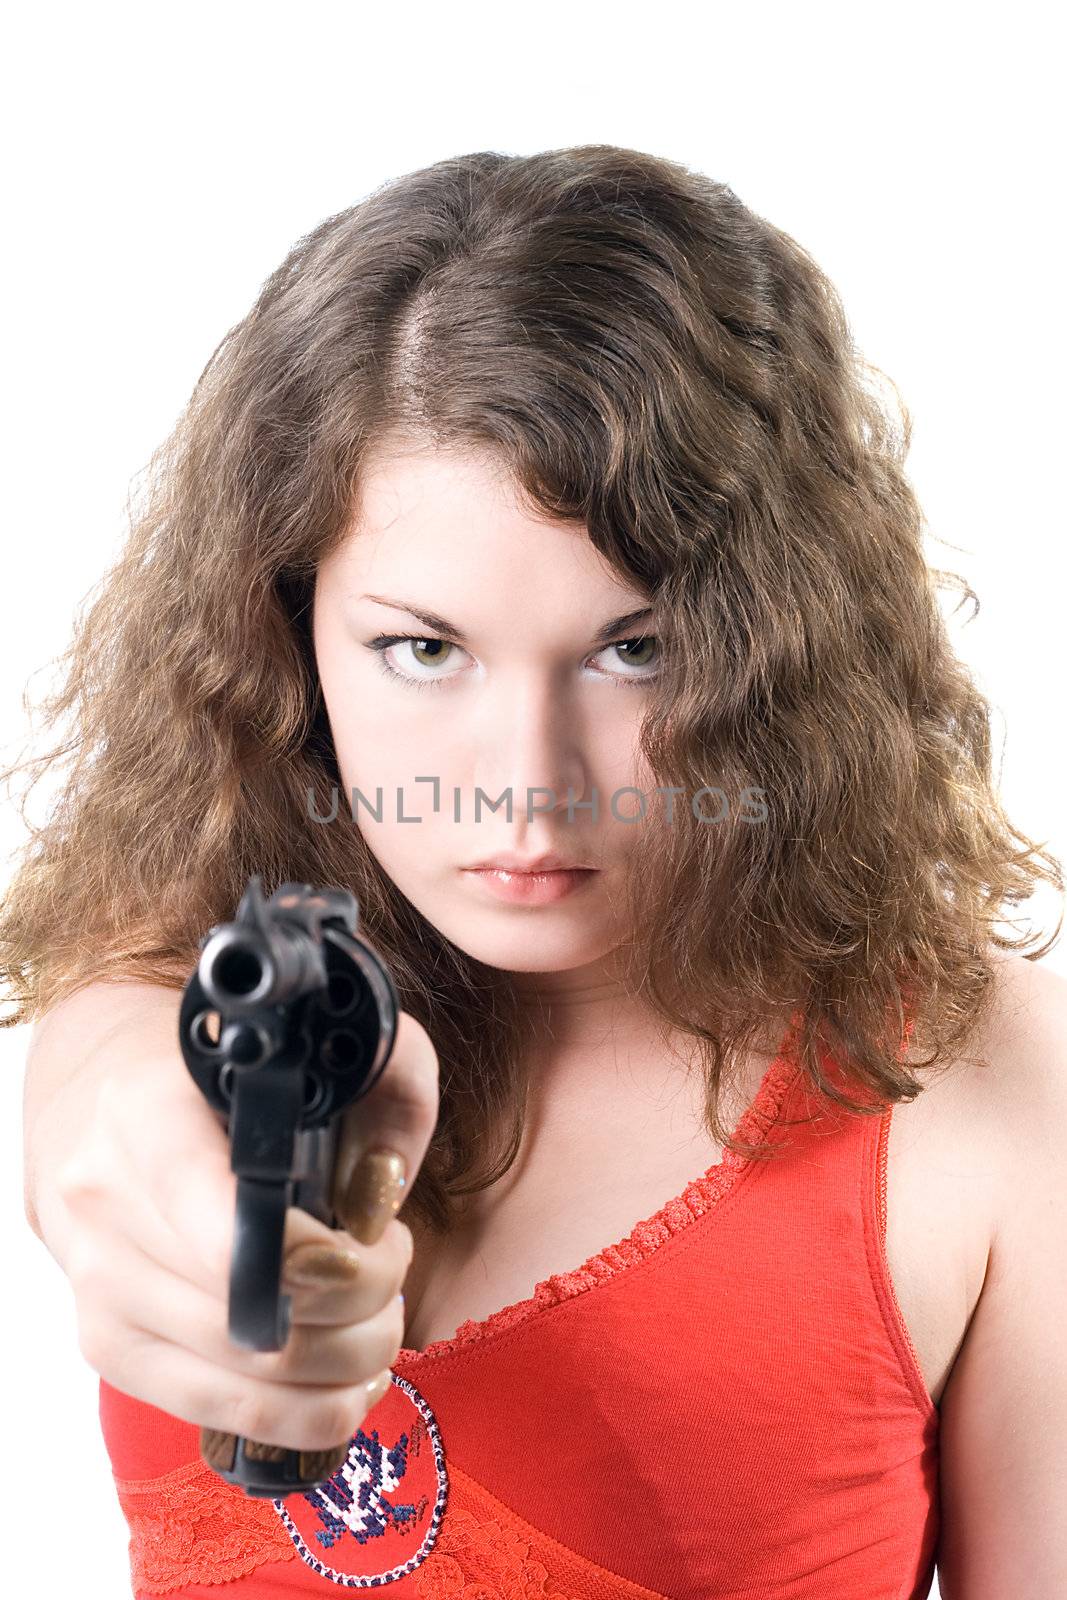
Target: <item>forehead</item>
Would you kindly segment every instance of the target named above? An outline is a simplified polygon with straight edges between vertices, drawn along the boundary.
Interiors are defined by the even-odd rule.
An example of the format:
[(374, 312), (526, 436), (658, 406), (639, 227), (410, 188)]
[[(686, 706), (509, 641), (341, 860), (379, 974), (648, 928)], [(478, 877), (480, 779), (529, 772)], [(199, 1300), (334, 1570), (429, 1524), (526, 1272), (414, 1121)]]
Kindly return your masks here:
[(469, 615), (481, 595), (509, 596), (525, 610), (548, 607), (567, 614), (593, 607), (623, 609), (647, 602), (647, 598), (594, 549), (584, 524), (557, 519), (526, 502), (519, 486), (501, 463), (484, 454), (439, 450), (405, 450), (375, 457), (363, 470), (357, 498), (340, 544), (323, 568), (323, 580), (339, 584), (350, 600), (369, 589), (399, 595), (452, 615)]
[(348, 529), (354, 535), (365, 533), (380, 537), (390, 528), (405, 538), (443, 526), (453, 531), (465, 523), (517, 526), (532, 526), (544, 516), (521, 503), (521, 489), (501, 463), (484, 454), (454, 450), (410, 448), (372, 456), (363, 466)]

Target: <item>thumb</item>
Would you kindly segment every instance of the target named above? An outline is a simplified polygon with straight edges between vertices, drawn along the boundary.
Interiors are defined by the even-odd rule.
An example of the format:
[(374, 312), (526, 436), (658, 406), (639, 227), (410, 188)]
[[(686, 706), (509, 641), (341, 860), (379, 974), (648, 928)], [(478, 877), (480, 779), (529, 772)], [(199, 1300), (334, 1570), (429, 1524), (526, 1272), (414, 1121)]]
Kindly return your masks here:
[(400, 1011), (392, 1054), (373, 1088), (344, 1110), (332, 1185), (331, 1204), (340, 1224), (362, 1243), (373, 1244), (402, 1205), (419, 1170), (437, 1123), (439, 1103), (439, 1075), (436, 1051), (425, 1028), (408, 1013)]

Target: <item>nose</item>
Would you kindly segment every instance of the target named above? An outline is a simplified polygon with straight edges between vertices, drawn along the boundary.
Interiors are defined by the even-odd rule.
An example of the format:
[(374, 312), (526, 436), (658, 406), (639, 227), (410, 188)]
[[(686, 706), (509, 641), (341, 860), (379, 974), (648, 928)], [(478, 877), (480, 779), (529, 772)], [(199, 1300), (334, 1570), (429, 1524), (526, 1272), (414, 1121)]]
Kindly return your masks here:
[[(498, 684), (496, 694), (488, 695), (475, 719), (474, 784), (493, 802), (510, 791), (510, 813), (515, 824), (522, 826), (541, 813), (567, 821), (568, 798), (572, 807), (588, 801), (589, 767), (582, 749), (582, 729), (576, 712), (546, 678), (531, 676)], [(589, 809), (575, 813), (575, 819), (593, 820)], [(483, 800), (480, 811), (483, 820), (491, 815)], [(474, 793), (472, 789), (469, 814), (474, 817)], [(499, 811), (507, 816), (506, 803)]]

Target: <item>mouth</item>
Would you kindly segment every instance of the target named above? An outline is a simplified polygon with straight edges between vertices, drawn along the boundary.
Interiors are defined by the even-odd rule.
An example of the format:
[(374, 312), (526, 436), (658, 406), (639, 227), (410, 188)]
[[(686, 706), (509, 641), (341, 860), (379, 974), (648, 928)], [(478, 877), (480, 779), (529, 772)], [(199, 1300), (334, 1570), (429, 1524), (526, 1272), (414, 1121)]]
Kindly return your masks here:
[(518, 855), (505, 852), (495, 857), (472, 864), (466, 870), (487, 870), (541, 874), (557, 871), (597, 870), (589, 863), (575, 861), (553, 853), (546, 853), (537, 857), (523, 858)]
[(598, 868), (555, 868), (535, 871), (488, 865), (463, 869), (464, 874), (481, 884), (484, 889), (498, 898), (512, 904), (535, 905), (553, 904), (589, 886), (598, 876)]

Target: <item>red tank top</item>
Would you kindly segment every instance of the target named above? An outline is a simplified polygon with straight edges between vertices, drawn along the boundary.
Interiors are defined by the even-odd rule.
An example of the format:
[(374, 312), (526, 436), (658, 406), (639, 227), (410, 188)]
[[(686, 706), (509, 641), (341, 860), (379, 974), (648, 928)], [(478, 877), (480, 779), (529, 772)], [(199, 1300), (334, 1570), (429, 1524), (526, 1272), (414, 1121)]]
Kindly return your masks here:
[(253, 1499), (220, 1478), (199, 1457), (199, 1428), (100, 1383), (100, 1416), (120, 1503), (129, 1524), (133, 1594), (211, 1600), (222, 1582), (234, 1600), (331, 1593), (340, 1588), (386, 1587), (394, 1600), (814, 1600), (924, 1600), (931, 1588), (938, 1530), (938, 1410), (930, 1398), (889, 1277), (884, 1246), (887, 1141), (892, 1107), (873, 1117), (852, 1116), (815, 1091), (782, 1047), (737, 1129), (743, 1138), (784, 1144), (769, 1163), (729, 1152), (650, 1218), (569, 1273), (551, 1276), (525, 1299), (393, 1363), (394, 1384), (353, 1435), (347, 1460), (326, 1485), (277, 1500)]

